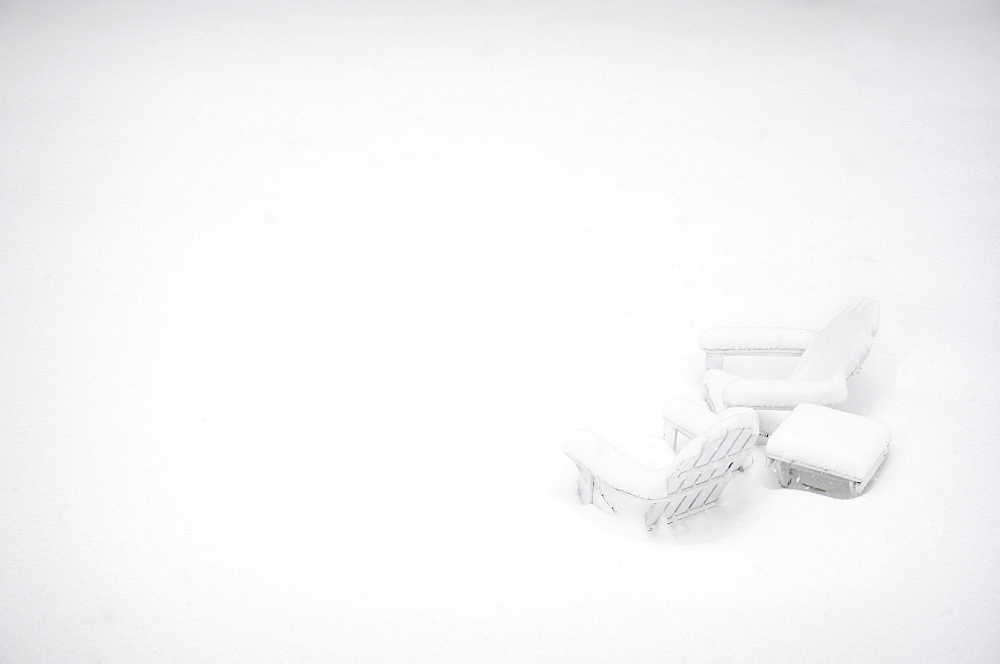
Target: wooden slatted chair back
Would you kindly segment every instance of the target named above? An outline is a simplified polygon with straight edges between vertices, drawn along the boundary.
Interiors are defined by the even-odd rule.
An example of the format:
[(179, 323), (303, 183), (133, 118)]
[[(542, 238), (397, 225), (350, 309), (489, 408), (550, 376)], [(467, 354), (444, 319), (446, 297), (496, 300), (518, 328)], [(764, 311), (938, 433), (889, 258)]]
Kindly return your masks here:
[(674, 461), (668, 481), (668, 495), (665, 501), (657, 501), (647, 514), (646, 524), (649, 529), (659, 520), (669, 523), (712, 507), (717, 503), (722, 492), (750, 455), (758, 435), (758, 421), (754, 411), (744, 408), (735, 408), (728, 411), (724, 419), (687, 444)]

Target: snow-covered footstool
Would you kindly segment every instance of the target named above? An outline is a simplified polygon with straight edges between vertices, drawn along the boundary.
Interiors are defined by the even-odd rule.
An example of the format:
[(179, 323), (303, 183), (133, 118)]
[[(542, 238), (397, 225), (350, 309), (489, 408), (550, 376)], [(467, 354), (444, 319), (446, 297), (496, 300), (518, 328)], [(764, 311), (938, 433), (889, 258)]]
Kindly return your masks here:
[(769, 438), (766, 448), (767, 462), (776, 469), (781, 486), (788, 488), (791, 484), (841, 497), (857, 497), (862, 493), (886, 458), (892, 432), (887, 425), (864, 417), (813, 404), (801, 404), (794, 409), (791, 414)]

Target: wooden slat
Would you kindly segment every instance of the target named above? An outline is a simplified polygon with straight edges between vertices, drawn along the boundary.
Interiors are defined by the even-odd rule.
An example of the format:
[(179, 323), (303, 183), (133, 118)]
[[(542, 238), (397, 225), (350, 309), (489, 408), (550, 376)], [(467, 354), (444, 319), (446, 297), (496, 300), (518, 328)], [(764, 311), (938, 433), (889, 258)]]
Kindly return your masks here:
[[(734, 445), (735, 445), (739, 438), (739, 431), (735, 432), (730, 432), (717, 444), (716, 451), (711, 458), (712, 462), (718, 460), (728, 455)], [(730, 436), (731, 433), (736, 435)]]
[(705, 487), (694, 496), (688, 508), (688, 511), (696, 509), (702, 505), (708, 497), (711, 491), (711, 487)]
[(708, 503), (716, 502), (719, 498), (723, 490), (728, 483), (729, 479), (728, 477), (717, 483), (713, 488), (711, 492), (705, 502)]
[(661, 502), (659, 503), (654, 503), (647, 511), (645, 517), (645, 522), (647, 529), (651, 529), (661, 517), (666, 509), (669, 505), (669, 502)]
[(662, 514), (661, 519), (665, 518), (668, 523), (672, 521), (682, 501), (680, 497), (676, 497), (667, 503), (667, 505)]

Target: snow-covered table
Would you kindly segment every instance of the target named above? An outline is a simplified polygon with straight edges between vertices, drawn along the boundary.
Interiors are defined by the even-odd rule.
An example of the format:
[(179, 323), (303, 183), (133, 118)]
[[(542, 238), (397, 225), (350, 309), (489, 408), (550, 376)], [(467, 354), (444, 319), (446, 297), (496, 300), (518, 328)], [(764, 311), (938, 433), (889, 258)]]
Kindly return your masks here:
[(856, 497), (862, 493), (886, 458), (892, 432), (887, 425), (864, 417), (812, 404), (801, 404), (794, 409), (791, 414), (769, 438), (766, 449), (767, 461), (777, 469), (780, 484), (786, 488), (793, 482), (805, 488), (847, 497)]

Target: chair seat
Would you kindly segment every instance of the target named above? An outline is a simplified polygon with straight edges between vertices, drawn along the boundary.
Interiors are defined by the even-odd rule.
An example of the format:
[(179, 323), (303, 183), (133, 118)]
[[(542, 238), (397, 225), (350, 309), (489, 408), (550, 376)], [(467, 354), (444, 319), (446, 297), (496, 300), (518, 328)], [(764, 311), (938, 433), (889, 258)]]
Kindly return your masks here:
[[(723, 397), (726, 387), (736, 380), (741, 379), (737, 375), (718, 369), (711, 369), (704, 372), (703, 387), (707, 403), (711, 409), (720, 415), (724, 415), (729, 409)], [(773, 432), (788, 418), (790, 411), (782, 410), (757, 409), (759, 420), (759, 428), (761, 436), (768, 436)]]
[(674, 397), (667, 401), (660, 412), (666, 427), (689, 438), (694, 438), (719, 422), (720, 416), (712, 411), (705, 403), (693, 401), (683, 397)]
[(618, 449), (632, 459), (651, 469), (658, 470), (665, 468), (671, 464), (676, 457), (671, 445), (664, 438), (654, 435), (649, 435), (623, 444)]

